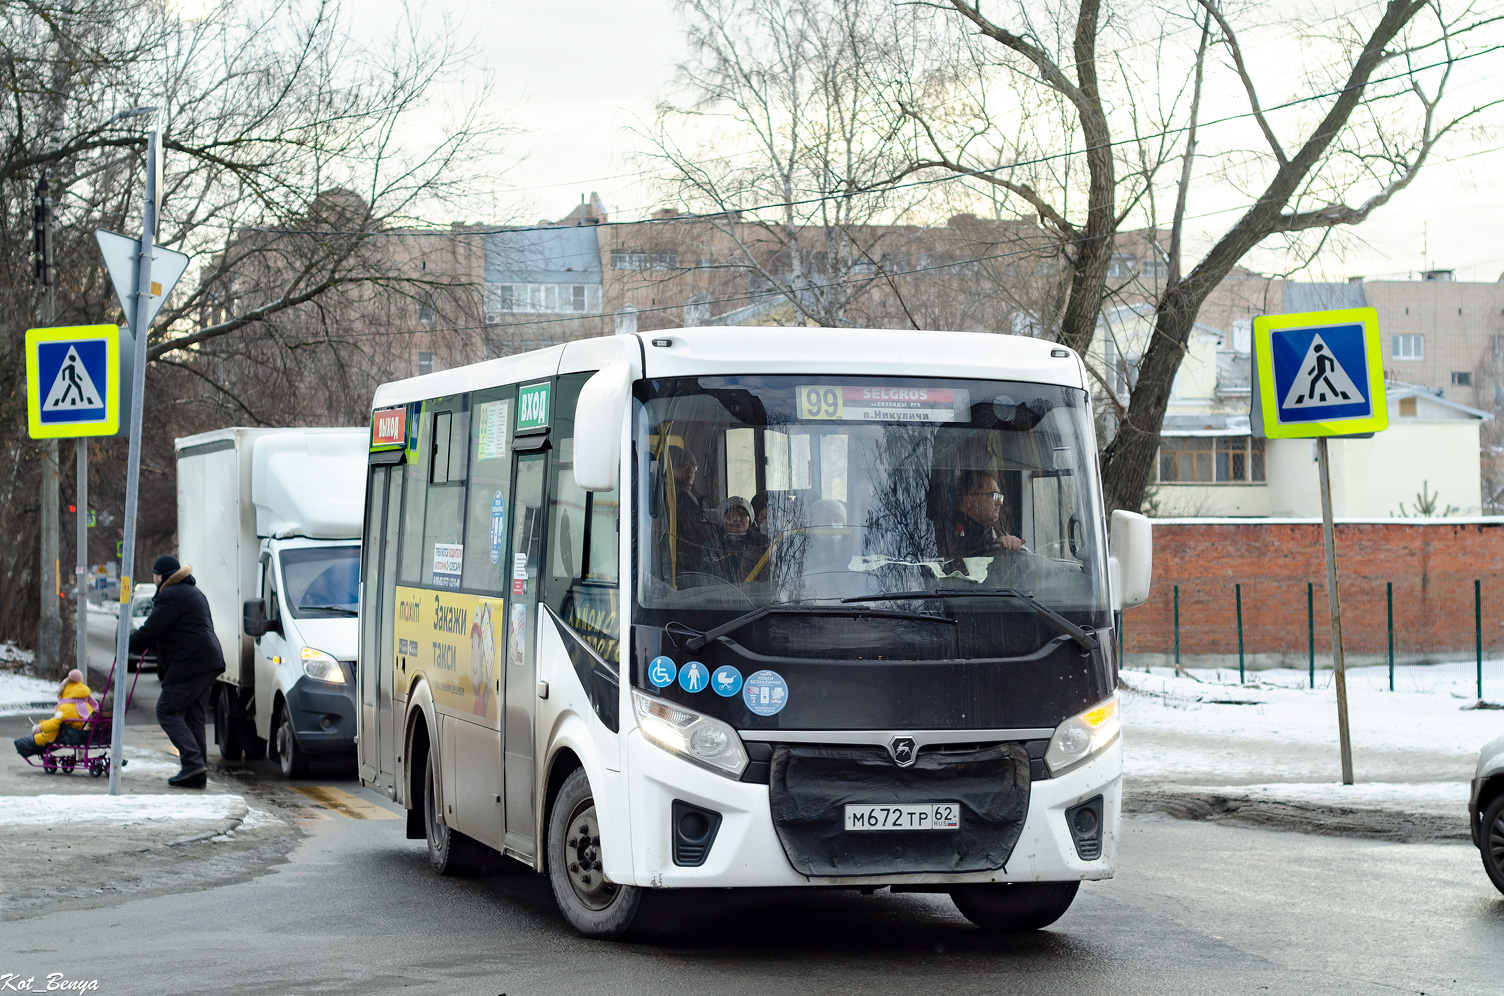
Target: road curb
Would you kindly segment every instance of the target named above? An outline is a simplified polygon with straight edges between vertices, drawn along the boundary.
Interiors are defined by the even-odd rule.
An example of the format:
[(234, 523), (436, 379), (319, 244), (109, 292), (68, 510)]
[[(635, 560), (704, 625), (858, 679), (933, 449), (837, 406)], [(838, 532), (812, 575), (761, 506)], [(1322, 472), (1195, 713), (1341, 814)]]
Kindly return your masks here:
[(1318, 835), (1405, 842), (1470, 841), (1470, 836), (1464, 812), (1453, 817), (1430, 813), (1414, 813), (1380, 808), (1336, 806), (1256, 798), (1230, 793), (1214, 793), (1158, 788), (1124, 792), (1123, 811), (1127, 813), (1167, 815), (1177, 819), (1235, 824)]

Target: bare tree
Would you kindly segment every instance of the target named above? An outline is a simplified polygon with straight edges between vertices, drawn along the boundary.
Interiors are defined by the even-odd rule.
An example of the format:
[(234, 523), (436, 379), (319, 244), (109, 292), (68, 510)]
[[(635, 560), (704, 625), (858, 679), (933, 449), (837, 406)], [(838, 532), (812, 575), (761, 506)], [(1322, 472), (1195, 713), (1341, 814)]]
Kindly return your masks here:
[[(172, 436), (236, 421), (318, 422), (346, 416), (357, 379), (323, 378), (330, 392), (298, 391), (298, 376), (274, 380), (247, 368), (255, 355), (292, 373), (300, 370), (299, 349), (323, 362), (345, 363), (339, 329), (310, 320), (305, 309), (345, 314), (362, 287), (418, 296), (425, 278), (383, 247), (393, 230), (454, 207), (494, 174), (500, 127), (483, 109), (488, 89), (456, 27), (428, 12), (407, 16), (378, 38), (331, 0), (224, 1), (193, 18), (153, 0), (0, 0), (0, 72), (8, 109), (0, 118), (0, 302), (5, 303), (0, 370), (12, 387), (0, 401), (10, 476), (0, 487), (0, 515), (14, 538), (1, 569), (0, 639), (27, 639), (37, 610), (30, 580), (36, 576), (35, 459), (25, 429), (21, 336), (31, 312), (30, 191), (43, 173), (61, 190), (57, 205), (57, 325), (95, 323), (120, 314), (93, 240), (94, 228), (133, 231), (139, 220), (144, 120), (117, 112), (154, 105), (167, 156), (159, 243), (194, 254), (196, 264), (158, 317), (149, 346), (140, 534), (146, 547), (168, 543), (174, 529)], [(118, 508), (124, 441), (104, 439), (94, 450), (94, 494), (100, 509)], [(96, 535), (92, 559), (112, 558), (118, 529)]]
[(901, 259), (885, 260), (885, 240), (916, 198), (899, 192), (873, 194), (875, 183), (895, 168), (896, 130), (904, 126), (896, 98), (909, 73), (894, 71), (909, 56), (905, 25), (913, 16), (882, 0), (683, 0), (679, 7), (687, 22), (690, 56), (680, 67), (676, 81), (682, 103), (665, 102), (660, 108), (656, 158), (668, 166), (668, 192), (714, 223), (734, 248), (729, 257), (712, 263), (746, 270), (751, 294), (786, 300), (801, 321), (827, 326), (850, 325), (853, 302), (876, 286), (891, 289), (891, 270), (909, 265)]
[[(1168, 272), (1153, 293), (1154, 331), (1116, 430), (1102, 457), (1109, 507), (1139, 508), (1145, 497), (1171, 388), (1201, 305), (1250, 251), (1271, 238), (1286, 238), (1295, 252), (1309, 252), (1336, 227), (1359, 224), (1413, 181), (1439, 141), (1499, 102), (1486, 100), (1448, 112), (1444, 98), (1457, 61), (1474, 53), (1498, 18), (1479, 5), (1448, 7), (1439, 0), (1396, 0), (1313, 26), (1281, 25), (1289, 38), (1313, 47), (1315, 65), (1291, 92), (1291, 64), (1283, 60), (1256, 73), (1246, 56), (1234, 21), (1243, 14), (1252, 30), (1268, 21), (1267, 10), (1201, 0), (1186, 8), (1156, 5), (1164, 24), (1158, 36), (1134, 37), (1142, 12), (1126, 11), (1114, 18), (1100, 0), (1081, 0), (1070, 10), (1021, 2), (986, 10), (971, 0), (947, 0), (949, 26), (964, 29), (950, 85), (906, 105), (919, 139), (894, 184), (944, 171), (994, 188), (1039, 216), (1042, 226), (1057, 238), (1068, 287), (1057, 319), (1045, 323), (1044, 333), (1086, 354), (1105, 303), (1125, 290), (1110, 279), (1115, 240), (1125, 232), (1149, 230)], [(1232, 223), (1191, 266), (1183, 262), (1191, 198), (1210, 183), (1238, 188), (1249, 201)], [(1197, 136), (1206, 125), (1204, 97), (1215, 84), (1243, 96), (1238, 115), (1257, 144), (1226, 143), (1206, 171)], [(1283, 87), (1279, 105), (1296, 111), (1276, 116), (1260, 86)], [(999, 108), (998, 89), (1023, 98)]]

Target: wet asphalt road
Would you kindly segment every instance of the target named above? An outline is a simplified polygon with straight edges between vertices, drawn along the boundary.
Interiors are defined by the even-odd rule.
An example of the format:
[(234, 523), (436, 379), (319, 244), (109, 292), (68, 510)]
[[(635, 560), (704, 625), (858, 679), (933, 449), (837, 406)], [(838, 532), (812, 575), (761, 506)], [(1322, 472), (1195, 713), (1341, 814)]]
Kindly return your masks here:
[[(0, 987), (7, 972), (45, 984), (48, 972), (99, 983), (99, 994), (245, 993), (642, 994), (770, 993), (1095, 994), (1101, 993), (1496, 994), (1504, 990), (1504, 898), (1489, 885), (1474, 849), (1465, 844), (1399, 844), (1302, 835), (1144, 816), (1124, 818), (1118, 879), (1084, 886), (1071, 911), (1050, 930), (1027, 936), (1001, 937), (978, 932), (941, 896), (833, 892), (721, 893), (685, 897), (671, 932), (642, 944), (581, 941), (560, 920), (545, 880), (528, 872), (449, 880), (431, 874), (422, 842), (404, 840), (401, 820), (357, 820), (313, 806), (300, 811), (301, 836), (289, 835), (287, 860), (245, 880), (175, 894), (0, 923)], [(248, 794), (288, 795), (272, 766), (262, 761), (238, 779)], [(304, 785), (331, 785), (373, 800), (340, 769), (327, 769)], [(138, 722), (149, 722), (156, 681), (148, 671), (138, 687)]]
[[(308, 809), (288, 860), (245, 882), (0, 924), (0, 971), (98, 980), (100, 994), (241, 993), (649, 994), (882, 992), (969, 993), (1499, 993), (1504, 986), (1504, 899), (1488, 885), (1473, 849), (1463, 844), (1394, 844), (1308, 836), (1144, 817), (1126, 818), (1118, 879), (1085, 886), (1069, 914), (1047, 931), (1023, 937), (996, 937), (974, 930), (942, 896), (807, 892), (691, 896), (673, 932), (650, 943), (589, 943), (574, 936), (555, 912), (546, 881), (528, 872), (461, 880), (432, 875), (422, 843), (404, 840), (401, 820), (352, 820), (329, 810)], [(353, 783), (324, 779), (328, 783), (364, 795)]]

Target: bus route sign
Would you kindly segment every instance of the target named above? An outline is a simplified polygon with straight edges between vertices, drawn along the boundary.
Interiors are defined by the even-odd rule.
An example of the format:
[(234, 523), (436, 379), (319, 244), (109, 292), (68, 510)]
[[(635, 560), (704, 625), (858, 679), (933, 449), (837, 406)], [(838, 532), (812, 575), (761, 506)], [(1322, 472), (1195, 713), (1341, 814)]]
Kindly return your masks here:
[(1253, 378), (1258, 388), (1250, 411), (1253, 433), (1272, 439), (1370, 434), (1387, 428), (1388, 416), (1377, 313), (1372, 307), (1319, 312), (1260, 316), (1253, 320)]
[(120, 408), (120, 332), (116, 324), (28, 329), (25, 337), (29, 436), (34, 439), (109, 436), (118, 433)]

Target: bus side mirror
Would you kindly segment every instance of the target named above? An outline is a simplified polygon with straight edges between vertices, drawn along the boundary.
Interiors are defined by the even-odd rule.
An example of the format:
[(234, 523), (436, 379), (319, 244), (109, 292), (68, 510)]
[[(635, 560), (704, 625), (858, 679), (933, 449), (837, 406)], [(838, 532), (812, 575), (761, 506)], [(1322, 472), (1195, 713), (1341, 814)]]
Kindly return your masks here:
[(609, 492), (617, 486), (622, 428), (631, 393), (631, 371), (625, 363), (613, 363), (595, 373), (581, 389), (576, 409), (574, 443), (574, 475), (576, 483), (585, 490), (595, 492)]
[(1114, 607), (1119, 609), (1141, 605), (1148, 599), (1152, 580), (1152, 525), (1144, 515), (1124, 510), (1114, 510), (1111, 515), (1109, 568)]

